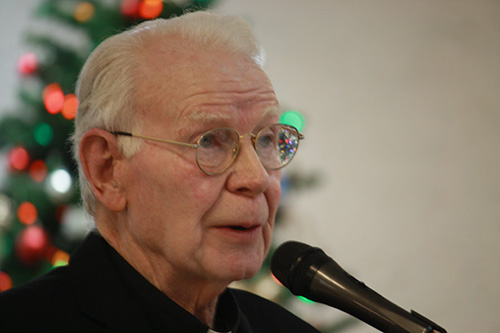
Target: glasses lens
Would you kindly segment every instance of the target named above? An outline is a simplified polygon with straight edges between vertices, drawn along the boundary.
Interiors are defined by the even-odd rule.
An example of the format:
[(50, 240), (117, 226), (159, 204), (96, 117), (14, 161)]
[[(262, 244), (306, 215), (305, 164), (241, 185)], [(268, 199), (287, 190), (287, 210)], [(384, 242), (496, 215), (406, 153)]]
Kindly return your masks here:
[(261, 130), (258, 134), (255, 140), (255, 148), (263, 165), (268, 169), (279, 169), (287, 165), (296, 153), (299, 142), (299, 135), (297, 130), (291, 126), (279, 124), (275, 124)]
[(216, 174), (225, 170), (232, 162), (237, 154), (238, 148), (239, 137), (237, 132), (228, 128), (218, 128), (210, 131), (202, 135), (198, 141), (198, 147), (196, 151), (196, 157), (198, 165), (206, 174)]

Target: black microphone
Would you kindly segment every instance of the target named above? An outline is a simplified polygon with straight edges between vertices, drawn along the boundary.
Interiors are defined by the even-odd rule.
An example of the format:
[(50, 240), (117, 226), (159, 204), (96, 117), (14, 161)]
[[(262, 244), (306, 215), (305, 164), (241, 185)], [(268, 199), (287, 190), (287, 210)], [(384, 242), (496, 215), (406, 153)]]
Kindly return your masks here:
[(320, 249), (300, 242), (290, 241), (279, 246), (275, 251), (271, 259), (271, 271), (278, 280), (294, 294), (303, 296), (313, 301), (332, 306), (353, 316), (383, 332), (395, 333), (404, 332), (440, 332), (445, 333), (446, 330), (414, 311), (408, 312), (385, 298), (368, 287), (363, 282), (359, 281), (348, 273), (331, 258)]

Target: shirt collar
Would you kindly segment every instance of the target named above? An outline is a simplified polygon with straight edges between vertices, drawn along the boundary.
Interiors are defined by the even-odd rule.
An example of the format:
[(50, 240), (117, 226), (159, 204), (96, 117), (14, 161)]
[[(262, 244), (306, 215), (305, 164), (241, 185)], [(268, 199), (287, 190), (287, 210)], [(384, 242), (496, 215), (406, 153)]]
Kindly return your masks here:
[[(138, 304), (153, 329), (159, 331), (167, 331), (206, 332), (212, 332), (210, 328), (193, 315), (180, 306), (164, 294), (148, 281), (138, 272), (119, 254), (108, 244), (110, 255), (112, 262), (130, 293)], [(240, 321), (240, 312), (233, 296), (228, 288), (219, 298), (216, 311), (215, 324), (215, 332), (236, 332)]]

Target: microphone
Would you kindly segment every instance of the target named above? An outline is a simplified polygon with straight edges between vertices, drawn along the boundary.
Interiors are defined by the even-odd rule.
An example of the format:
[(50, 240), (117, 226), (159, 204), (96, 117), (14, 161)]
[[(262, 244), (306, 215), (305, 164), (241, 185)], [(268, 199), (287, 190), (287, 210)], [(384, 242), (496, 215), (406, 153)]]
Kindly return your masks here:
[(406, 332), (439, 332), (446, 333), (446, 330), (414, 311), (408, 312), (385, 298), (368, 287), (363, 282), (359, 281), (348, 273), (331, 258), (320, 249), (306, 244), (294, 241), (289, 241), (279, 246), (275, 251), (271, 259), (271, 271), (276, 278), (295, 295), (303, 296), (313, 301), (332, 306), (353, 316), (383, 332), (395, 333)]

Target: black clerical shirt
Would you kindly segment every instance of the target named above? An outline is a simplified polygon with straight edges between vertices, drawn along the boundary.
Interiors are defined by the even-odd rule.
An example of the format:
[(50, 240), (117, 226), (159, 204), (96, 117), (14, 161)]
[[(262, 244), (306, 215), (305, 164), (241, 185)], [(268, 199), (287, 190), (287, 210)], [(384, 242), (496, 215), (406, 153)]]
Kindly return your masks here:
[[(39, 330), (54, 332), (147, 332), (204, 333), (212, 332), (209, 327), (158, 290), (131, 266), (96, 232), (91, 232), (72, 255), (69, 265), (55, 269), (41, 277), (0, 294), (0, 332), (34, 332)], [(215, 325), (212, 329), (219, 332), (246, 333), (306, 333), (318, 331), (277, 304), (250, 293), (240, 290), (228, 289), (220, 296), (216, 311)]]
[[(258, 332), (278, 332), (277, 330), (284, 332), (315, 332), (302, 321), (269, 301), (252, 294), (243, 291), (228, 288), (219, 298), (214, 323), (213, 332), (249, 333)], [(210, 328), (193, 315), (185, 310), (157, 289), (132, 267), (115, 251), (110, 247), (111, 258), (119, 274), (123, 279), (132, 296), (139, 304), (152, 329), (159, 332), (211, 332)], [(246, 307), (253, 310), (250, 314), (257, 316), (250, 320), (243, 312), (238, 303), (238, 299)], [(269, 326), (276, 326), (276, 331), (266, 327), (269, 322), (262, 322), (264, 318), (275, 323)], [(260, 315), (254, 312), (259, 309), (266, 312), (268, 316)], [(291, 327), (289, 320), (298, 324)], [(276, 317), (272, 316), (276, 310)], [(286, 330), (284, 326), (290, 327)], [(299, 328), (304, 326), (303, 330)]]
[[(168, 332), (177, 330), (182, 327), (187, 332), (206, 332), (209, 328), (192, 314), (185, 310), (152, 285), (115, 251), (110, 247), (110, 252), (112, 261), (124, 282), (131, 295), (140, 306), (140, 308), (147, 319), (153, 330), (160, 332)], [(216, 326), (214, 329), (218, 332), (227, 332), (231, 331), (235, 332), (239, 324), (239, 315), (235, 301), (231, 291), (227, 290), (220, 298), (218, 304), (215, 322)]]

